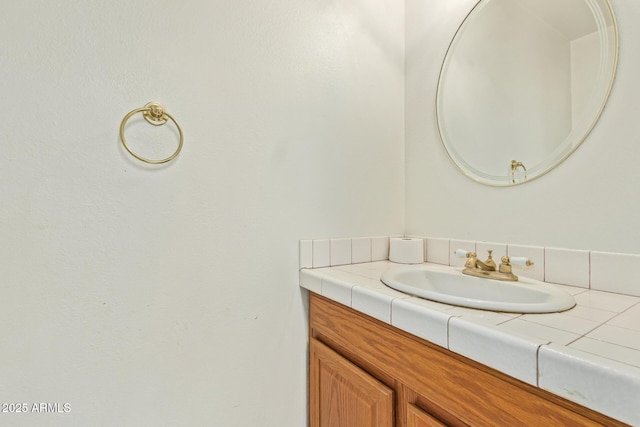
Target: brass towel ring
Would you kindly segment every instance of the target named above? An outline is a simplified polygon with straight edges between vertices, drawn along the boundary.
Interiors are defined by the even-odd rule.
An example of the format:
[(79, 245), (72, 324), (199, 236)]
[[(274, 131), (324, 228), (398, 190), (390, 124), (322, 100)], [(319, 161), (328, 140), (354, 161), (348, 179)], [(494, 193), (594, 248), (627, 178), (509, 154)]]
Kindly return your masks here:
[[(133, 156), (139, 160), (151, 164), (160, 164), (168, 162), (174, 159), (181, 151), (183, 144), (183, 133), (181, 128), (173, 117), (167, 113), (165, 108), (160, 104), (153, 102), (149, 102), (144, 107), (136, 109), (128, 113), (123, 119), (120, 126), (120, 139), (125, 149)], [(141, 112), (146, 121), (155, 126), (160, 126), (171, 120), (179, 131), (179, 143), (175, 152), (171, 155), (163, 159), (156, 160), (143, 157), (133, 151), (127, 144), (124, 134), (124, 129), (127, 121), (134, 115)]]

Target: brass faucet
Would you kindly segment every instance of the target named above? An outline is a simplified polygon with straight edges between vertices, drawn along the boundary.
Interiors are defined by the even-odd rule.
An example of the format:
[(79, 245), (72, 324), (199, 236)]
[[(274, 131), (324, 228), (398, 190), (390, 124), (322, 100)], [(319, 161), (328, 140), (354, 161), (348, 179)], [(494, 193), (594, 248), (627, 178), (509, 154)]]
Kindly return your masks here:
[[(511, 259), (506, 256), (501, 257), (501, 262), (496, 272), (496, 264), (492, 257), (492, 250), (488, 250), (488, 258), (483, 262), (478, 259), (475, 252), (466, 252), (467, 259), (462, 273), (478, 277), (507, 281), (517, 281), (519, 277), (512, 273)], [(525, 266), (531, 266), (534, 264), (531, 260), (524, 258), (517, 258), (518, 264)], [(462, 255), (465, 251), (457, 250), (455, 254)]]

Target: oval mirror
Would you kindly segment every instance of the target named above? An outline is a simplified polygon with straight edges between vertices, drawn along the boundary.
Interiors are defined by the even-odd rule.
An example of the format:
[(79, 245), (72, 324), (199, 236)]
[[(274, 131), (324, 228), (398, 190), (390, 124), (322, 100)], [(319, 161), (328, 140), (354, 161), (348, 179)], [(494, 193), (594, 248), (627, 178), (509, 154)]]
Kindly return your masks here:
[(618, 50), (617, 29), (612, 9), (607, 0), (480, 0), (467, 16), (457, 31), (446, 54), (439, 77), (436, 100), (437, 123), (441, 138), (451, 159), (465, 175), (481, 183), (498, 186), (521, 184), (541, 176), (568, 157), (588, 135), (602, 112), (612, 85), (616, 67)]

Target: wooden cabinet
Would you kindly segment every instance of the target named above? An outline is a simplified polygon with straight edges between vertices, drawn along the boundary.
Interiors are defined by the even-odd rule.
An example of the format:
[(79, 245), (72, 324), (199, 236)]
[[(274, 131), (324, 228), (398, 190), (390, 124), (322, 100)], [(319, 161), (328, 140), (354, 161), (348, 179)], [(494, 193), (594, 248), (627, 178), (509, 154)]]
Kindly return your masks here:
[(569, 426), (625, 425), (610, 418), (515, 379), (334, 302), (312, 293), (310, 299), (310, 427), (325, 427), (395, 426), (400, 427), (464, 426)]

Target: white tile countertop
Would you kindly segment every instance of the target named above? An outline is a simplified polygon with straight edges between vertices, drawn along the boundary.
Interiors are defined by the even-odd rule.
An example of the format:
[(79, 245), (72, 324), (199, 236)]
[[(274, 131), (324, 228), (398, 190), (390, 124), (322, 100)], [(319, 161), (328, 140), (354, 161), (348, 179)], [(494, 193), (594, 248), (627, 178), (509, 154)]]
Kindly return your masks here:
[(399, 265), (386, 261), (385, 261), (300, 270), (300, 286), (321, 295), (530, 384), (541, 388), (629, 424), (640, 425), (640, 305), (640, 298), (571, 286), (557, 285), (573, 295), (578, 304), (572, 309), (561, 313), (541, 314), (512, 314), (463, 308), (425, 300), (396, 291), (383, 284), (379, 279), (387, 269)]

